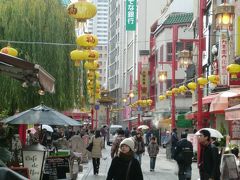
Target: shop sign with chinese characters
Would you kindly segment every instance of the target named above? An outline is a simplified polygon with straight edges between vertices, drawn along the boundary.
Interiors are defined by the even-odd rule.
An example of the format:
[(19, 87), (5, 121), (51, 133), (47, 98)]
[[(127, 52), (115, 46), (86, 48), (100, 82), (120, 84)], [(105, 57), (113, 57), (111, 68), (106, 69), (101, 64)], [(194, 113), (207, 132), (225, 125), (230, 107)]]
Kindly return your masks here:
[(220, 50), (219, 67), (220, 84), (221, 85), (228, 85), (228, 73), (227, 69), (228, 63), (228, 34), (226, 32), (222, 32), (220, 38)]
[(126, 0), (126, 31), (135, 31), (136, 29), (136, 0)]

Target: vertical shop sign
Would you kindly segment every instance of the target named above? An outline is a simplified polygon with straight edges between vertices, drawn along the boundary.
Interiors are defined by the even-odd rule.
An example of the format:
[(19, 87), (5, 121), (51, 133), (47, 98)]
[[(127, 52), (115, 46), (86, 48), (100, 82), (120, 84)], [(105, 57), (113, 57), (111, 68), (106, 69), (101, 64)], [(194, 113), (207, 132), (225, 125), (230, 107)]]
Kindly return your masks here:
[(226, 32), (222, 32), (220, 36), (220, 52), (219, 65), (219, 69), (220, 85), (222, 85), (227, 86), (228, 84), (228, 72), (227, 70), (229, 53), (228, 55), (228, 34)]
[(136, 0), (126, 0), (126, 31), (135, 31), (136, 29)]

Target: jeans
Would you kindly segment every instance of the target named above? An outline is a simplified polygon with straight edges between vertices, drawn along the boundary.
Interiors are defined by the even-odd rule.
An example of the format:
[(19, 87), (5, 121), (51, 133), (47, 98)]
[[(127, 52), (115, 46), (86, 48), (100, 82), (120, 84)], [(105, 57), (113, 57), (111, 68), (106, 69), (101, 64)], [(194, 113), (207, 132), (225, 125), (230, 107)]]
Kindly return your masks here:
[(142, 154), (139, 154), (135, 153), (135, 159), (137, 159), (138, 160), (140, 165), (141, 165)]
[(192, 170), (191, 165), (179, 165), (179, 170), (178, 174), (179, 180), (191, 180), (191, 178)]
[(150, 157), (150, 170), (154, 170), (155, 169), (156, 157)]
[(92, 158), (93, 168), (94, 174), (98, 174), (99, 173), (100, 159), (101, 158)]

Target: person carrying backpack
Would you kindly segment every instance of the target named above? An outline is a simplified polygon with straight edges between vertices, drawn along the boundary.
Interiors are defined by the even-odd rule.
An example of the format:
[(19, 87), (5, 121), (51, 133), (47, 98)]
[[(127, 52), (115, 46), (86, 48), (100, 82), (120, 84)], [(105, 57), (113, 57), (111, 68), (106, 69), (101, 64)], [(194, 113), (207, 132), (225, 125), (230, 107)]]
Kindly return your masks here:
[(184, 132), (181, 135), (181, 140), (177, 142), (174, 152), (173, 157), (175, 161), (176, 159), (179, 169), (178, 174), (179, 180), (191, 180), (192, 169), (191, 167), (193, 155), (193, 147), (191, 142), (187, 140), (187, 134), (188, 133)]

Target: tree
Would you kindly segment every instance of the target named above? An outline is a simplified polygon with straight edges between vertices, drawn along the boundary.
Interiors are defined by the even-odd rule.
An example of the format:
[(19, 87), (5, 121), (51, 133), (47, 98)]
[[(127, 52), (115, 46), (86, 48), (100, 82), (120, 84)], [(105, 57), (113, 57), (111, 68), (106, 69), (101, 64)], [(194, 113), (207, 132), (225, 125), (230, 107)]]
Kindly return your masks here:
[(35, 87), (30, 87), (26, 89), (21, 87), (21, 83), (15, 80), (0, 74), (0, 80), (1, 84), (0, 89), (0, 111), (6, 110), (12, 114), (17, 110), (21, 111), (37, 105), (42, 101), (47, 105), (60, 110), (72, 108), (79, 100), (79, 87), (80, 85), (78, 79), (80, 71), (75, 68), (70, 60), (69, 53), (76, 48), (75, 41), (75, 29), (74, 20), (69, 17), (65, 8), (61, 3), (60, 0), (10, 0), (6, 1), (0, 1), (0, 48), (7, 46), (7, 41), (13, 41), (10, 45), (18, 50), (20, 58), (26, 59), (31, 62), (39, 64), (51, 74), (55, 77), (56, 81), (55, 80), (56, 93), (52, 94), (46, 93), (45, 96), (39, 96), (37, 92), (39, 90)]

